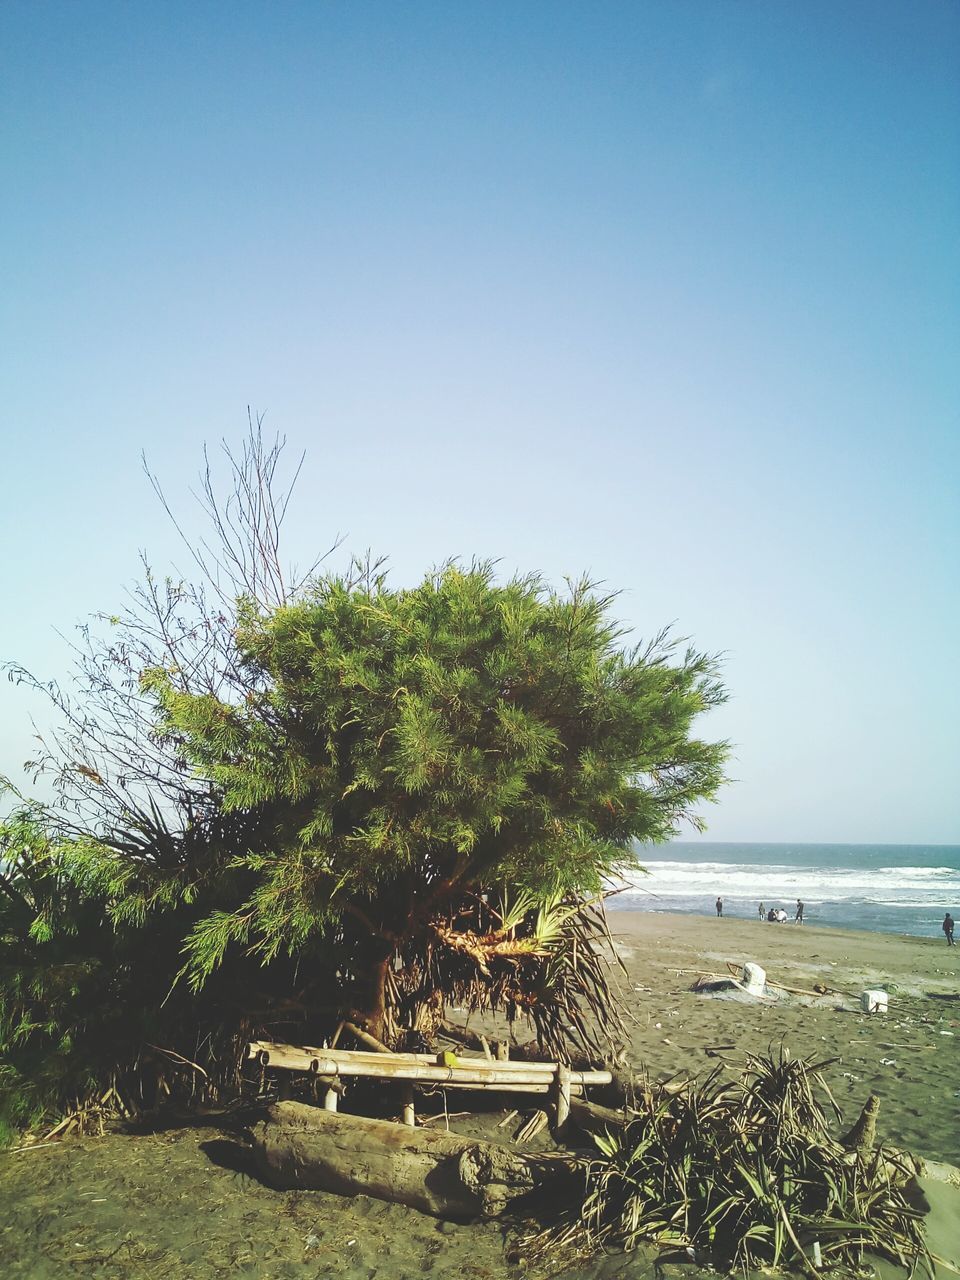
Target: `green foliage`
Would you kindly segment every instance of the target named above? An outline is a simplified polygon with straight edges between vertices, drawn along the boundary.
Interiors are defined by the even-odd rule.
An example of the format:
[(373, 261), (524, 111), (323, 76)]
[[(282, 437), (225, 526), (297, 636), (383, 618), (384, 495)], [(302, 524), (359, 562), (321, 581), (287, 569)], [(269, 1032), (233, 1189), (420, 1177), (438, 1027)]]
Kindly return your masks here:
[(635, 1102), (634, 1115), (622, 1129), (596, 1136), (597, 1156), (581, 1165), (583, 1181), (576, 1205), (561, 1224), (531, 1242), (536, 1252), (557, 1257), (594, 1252), (612, 1244), (630, 1251), (642, 1243), (655, 1244), (665, 1255), (692, 1256), (726, 1271), (798, 1265), (816, 1275), (809, 1258), (813, 1241), (819, 1242), (824, 1264), (860, 1268), (865, 1250), (912, 1268), (922, 1258), (933, 1273), (921, 1230), (922, 1213), (911, 1203), (910, 1187), (913, 1171), (897, 1156), (880, 1148), (864, 1153), (848, 1152), (829, 1136), (826, 1114), (816, 1096), (826, 1064), (794, 1059), (782, 1051), (778, 1056), (752, 1057), (737, 1083), (723, 1082), (720, 1071), (674, 1095), (649, 1089)]
[[(139, 866), (92, 838), (64, 838), (41, 809), (22, 805), (0, 823), (0, 1147), (17, 1131), (50, 1123), (72, 1109), (98, 1099), (109, 1087), (120, 1086), (130, 1107), (153, 1104), (170, 1087), (194, 1097), (215, 1098), (222, 1088), (235, 1089), (237, 1048), (247, 1010), (263, 996), (255, 965), (241, 955), (200, 997), (175, 986), (184, 938), (209, 900), (190, 907), (182, 884)], [(288, 994), (294, 989), (290, 970), (273, 974), (278, 989)], [(200, 1061), (203, 1075), (187, 1063)]]
[(90, 1011), (99, 1008), (106, 1023), (116, 994), (110, 951), (110, 930), (95, 907), (64, 874), (59, 848), (47, 836), (36, 812), (22, 807), (0, 824), (0, 1139), (55, 1112), (65, 1095), (85, 1094), (96, 1076), (96, 1065), (84, 1050)]
[(644, 649), (624, 650), (606, 599), (582, 581), (560, 596), (532, 576), (497, 585), (489, 565), (447, 566), (412, 590), (391, 590), (381, 576), (358, 583), (331, 577), (319, 581), (294, 601), (267, 610), (241, 600), (235, 634), (236, 666), (244, 675), (243, 695), (224, 697), (183, 686), (182, 673), (158, 666), (142, 674), (142, 691), (160, 705), (161, 731), (195, 773), (217, 791), (225, 814), (257, 815), (258, 830), (228, 865), (251, 888), (242, 903), (198, 921), (187, 943), (188, 967), (195, 987), (200, 987), (238, 941), (266, 959), (298, 952), (317, 937), (336, 936), (346, 963), (359, 973), (390, 953), (404, 959), (404, 942), (425, 936), (430, 923), (504, 883), (538, 904), (561, 897), (577, 903), (598, 895), (615, 870), (635, 864), (634, 842), (664, 840), (720, 783), (725, 748), (691, 736), (694, 717), (723, 699), (713, 658), (688, 650), (683, 654), (663, 636)]

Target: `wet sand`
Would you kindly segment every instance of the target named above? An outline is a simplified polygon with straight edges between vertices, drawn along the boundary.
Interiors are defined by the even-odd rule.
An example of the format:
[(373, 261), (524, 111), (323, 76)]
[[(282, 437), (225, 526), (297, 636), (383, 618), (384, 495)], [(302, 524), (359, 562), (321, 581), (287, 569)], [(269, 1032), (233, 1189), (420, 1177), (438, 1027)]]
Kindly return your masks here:
[[(931, 1158), (960, 1163), (960, 948), (948, 949), (942, 941), (850, 933), (808, 925), (773, 926), (754, 921), (614, 912), (610, 921), (627, 974), (623, 984), (634, 1018), (632, 1053), (654, 1079), (704, 1072), (782, 1044), (798, 1056), (838, 1059), (825, 1073), (849, 1125), (871, 1091), (882, 1097), (879, 1127), (882, 1139)], [(116, 1133), (0, 1155), (0, 1274), (13, 1280), (54, 1280), (64, 1276), (180, 1280), (236, 1275), (271, 1280), (334, 1275), (349, 1280), (400, 1280), (425, 1274), (483, 1277), (542, 1276), (544, 1271), (512, 1262), (510, 1234), (498, 1223), (457, 1226), (363, 1197), (273, 1191), (252, 1177), (234, 1132), (206, 1122), (145, 1134)], [(749, 960), (764, 966), (770, 979), (807, 990), (820, 981), (833, 993), (817, 998), (787, 995), (777, 1002), (711, 996), (690, 990), (700, 972), (722, 973)], [(595, 1280), (655, 1277), (653, 1255), (604, 1258), (576, 1273)], [(882, 987), (891, 996), (887, 1015), (859, 1013), (859, 992)], [(939, 1214), (951, 1222), (957, 1202), (951, 1194), (940, 1201)]]

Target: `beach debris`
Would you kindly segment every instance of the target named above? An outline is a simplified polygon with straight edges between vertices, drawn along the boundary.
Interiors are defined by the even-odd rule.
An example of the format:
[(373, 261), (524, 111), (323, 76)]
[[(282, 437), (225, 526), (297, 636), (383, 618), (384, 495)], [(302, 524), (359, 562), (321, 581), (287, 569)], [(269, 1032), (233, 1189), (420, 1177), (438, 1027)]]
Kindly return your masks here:
[(865, 1156), (872, 1152), (876, 1144), (876, 1118), (879, 1108), (880, 1100), (878, 1095), (871, 1093), (868, 1098), (857, 1121), (851, 1129), (841, 1140), (841, 1145), (848, 1151)]
[(521, 1145), (531, 1140), (547, 1124), (548, 1118), (547, 1113), (539, 1108), (524, 1124), (517, 1133), (514, 1140), (516, 1144)]
[(746, 962), (743, 966), (741, 979), (743, 988), (747, 993), (760, 995), (764, 993), (766, 982), (766, 971), (760, 966), (752, 962)]
[(759, 1000), (776, 1001), (780, 996), (766, 990), (767, 982), (765, 970), (752, 962), (746, 962), (742, 965), (727, 962), (728, 975), (700, 971), (691, 989), (695, 992), (723, 998), (737, 999), (739, 993)]
[(860, 1001), (862, 1012), (870, 1014), (881, 1013), (886, 1013), (888, 1008), (888, 994), (885, 990), (869, 989), (861, 992)]
[[(114, 1085), (99, 1096), (94, 1095), (85, 1102), (78, 1100), (75, 1107), (50, 1129), (43, 1134), (40, 1140), (45, 1144), (65, 1137), (72, 1133), (82, 1136), (89, 1134), (103, 1135), (107, 1121), (116, 1118), (131, 1119), (137, 1115), (137, 1108), (123, 1096)], [(165, 1084), (161, 1077), (160, 1084)]]
[[(671, 1276), (670, 1261), (682, 1253), (726, 1273), (796, 1266), (816, 1280), (813, 1241), (819, 1243), (819, 1265), (862, 1271), (865, 1249), (911, 1269), (920, 1262), (933, 1275), (932, 1259), (915, 1205), (913, 1166), (902, 1160), (845, 1150), (833, 1139), (819, 1093), (825, 1093), (834, 1116), (840, 1115), (821, 1073), (832, 1062), (794, 1059), (782, 1048), (779, 1055), (749, 1056), (740, 1080), (732, 1083), (718, 1070), (667, 1099), (654, 1087), (641, 1092), (620, 1122), (591, 1128), (596, 1150), (578, 1164), (583, 1189), (555, 1224), (522, 1241), (528, 1259), (557, 1266), (614, 1249), (630, 1252), (646, 1242), (662, 1251), (656, 1271)], [(874, 1143), (875, 1096), (865, 1110), (866, 1133), (851, 1136)], [(821, 1195), (824, 1185), (832, 1192), (826, 1205)]]
[(725, 1043), (721, 1044), (704, 1046), (704, 1051), (707, 1056), (712, 1057), (718, 1057), (723, 1051), (735, 1050), (737, 1046), (733, 1043)]
[[(331, 1191), (348, 1195), (362, 1194), (416, 1208), (437, 1217), (465, 1220), (495, 1216), (551, 1174), (535, 1162), (494, 1144), (432, 1130), (414, 1129), (387, 1121), (329, 1112), (297, 1102), (286, 1101), (269, 1108), (268, 1118), (251, 1129), (256, 1167), (266, 1183), (279, 1189)], [(538, 1112), (544, 1125), (547, 1113)]]
[[(766, 985), (791, 994), (815, 998), (827, 995), (845, 995), (846, 993), (830, 987), (820, 981), (814, 982), (811, 988), (804, 988), (792, 986), (777, 981), (764, 974)], [(733, 962), (727, 961), (727, 967), (730, 973), (735, 976), (739, 974), (740, 970), (739, 966)]]

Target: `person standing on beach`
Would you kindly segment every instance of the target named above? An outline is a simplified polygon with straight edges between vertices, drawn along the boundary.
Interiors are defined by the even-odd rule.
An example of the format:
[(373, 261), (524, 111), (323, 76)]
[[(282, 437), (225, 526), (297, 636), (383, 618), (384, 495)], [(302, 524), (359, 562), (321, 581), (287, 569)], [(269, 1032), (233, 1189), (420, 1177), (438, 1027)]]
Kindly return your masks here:
[(946, 914), (942, 924), (942, 929), (945, 935), (948, 946), (954, 946), (954, 920), (949, 912)]
[(795, 923), (803, 923), (804, 903), (798, 899), (797, 902), (797, 908), (795, 918)]
[(722, 897), (718, 897), (716, 901), (716, 913), (718, 917), (722, 917), (723, 911), (723, 902)]
[(758, 912), (759, 918), (762, 922), (765, 917), (765, 909), (764, 904), (761, 900), (758, 907)]

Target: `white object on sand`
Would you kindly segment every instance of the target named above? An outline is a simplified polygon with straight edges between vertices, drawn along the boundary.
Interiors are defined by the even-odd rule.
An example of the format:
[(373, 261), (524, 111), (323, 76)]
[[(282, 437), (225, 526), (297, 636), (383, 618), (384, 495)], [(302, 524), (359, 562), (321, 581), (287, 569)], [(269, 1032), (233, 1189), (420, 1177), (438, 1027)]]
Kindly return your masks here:
[(886, 1013), (888, 1008), (888, 997), (887, 992), (880, 990), (865, 990), (861, 995), (861, 1010), (866, 1013)]
[(758, 965), (748, 961), (743, 967), (742, 980), (744, 988), (749, 994), (764, 994), (766, 980), (766, 971)]

